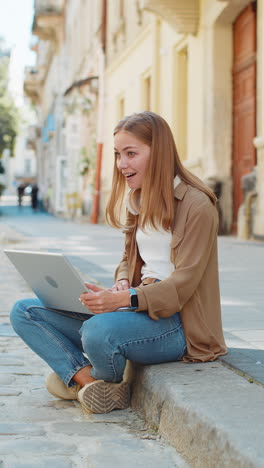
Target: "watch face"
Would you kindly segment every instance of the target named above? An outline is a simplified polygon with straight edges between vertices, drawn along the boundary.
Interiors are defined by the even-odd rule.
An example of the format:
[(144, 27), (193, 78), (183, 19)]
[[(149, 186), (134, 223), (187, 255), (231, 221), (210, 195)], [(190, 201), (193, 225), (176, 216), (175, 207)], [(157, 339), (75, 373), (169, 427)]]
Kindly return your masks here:
[(132, 294), (130, 297), (130, 299), (131, 307), (136, 308), (138, 308), (138, 298), (136, 294)]

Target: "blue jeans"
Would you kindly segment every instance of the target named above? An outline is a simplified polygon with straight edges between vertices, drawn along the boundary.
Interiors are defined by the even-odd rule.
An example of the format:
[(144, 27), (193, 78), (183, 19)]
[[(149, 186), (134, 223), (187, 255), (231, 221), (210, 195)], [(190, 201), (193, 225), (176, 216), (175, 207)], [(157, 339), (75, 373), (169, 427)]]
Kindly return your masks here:
[(92, 315), (50, 310), (45, 308), (38, 299), (27, 299), (16, 302), (11, 312), (10, 319), (15, 331), (33, 351), (46, 361), (64, 383), (70, 388), (75, 383), (72, 379), (76, 372), (88, 365), (92, 366), (91, 374), (94, 378), (112, 382), (121, 382), (127, 359), (142, 364), (155, 364), (180, 360), (186, 352), (186, 343), (179, 312), (168, 318), (162, 318), (157, 321), (152, 320), (146, 312), (113, 312), (97, 315)]

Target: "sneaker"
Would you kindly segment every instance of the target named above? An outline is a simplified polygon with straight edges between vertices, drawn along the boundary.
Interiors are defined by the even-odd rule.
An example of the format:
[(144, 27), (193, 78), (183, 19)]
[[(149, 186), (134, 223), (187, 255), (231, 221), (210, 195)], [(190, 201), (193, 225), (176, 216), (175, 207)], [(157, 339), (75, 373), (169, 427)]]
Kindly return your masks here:
[(56, 373), (51, 373), (46, 379), (46, 387), (49, 393), (56, 397), (67, 400), (77, 400), (78, 398), (78, 393), (82, 387), (78, 384), (77, 384), (71, 387), (67, 387), (60, 379), (57, 375)]
[(91, 383), (86, 384), (78, 393), (78, 399), (84, 409), (89, 412), (96, 413), (106, 413), (110, 412), (115, 409), (124, 409), (129, 406), (130, 398), (130, 391), (128, 382), (114, 383), (105, 382), (102, 380), (98, 380)]

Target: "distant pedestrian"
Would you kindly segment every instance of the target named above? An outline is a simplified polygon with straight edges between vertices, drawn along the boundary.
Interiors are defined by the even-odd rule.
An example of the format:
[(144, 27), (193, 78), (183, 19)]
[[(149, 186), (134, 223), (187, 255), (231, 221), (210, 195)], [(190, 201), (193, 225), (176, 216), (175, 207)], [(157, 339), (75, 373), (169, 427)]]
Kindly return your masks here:
[(22, 206), (23, 198), (25, 190), (25, 185), (22, 183), (20, 183), (17, 188), (18, 200), (18, 206), (20, 207)]
[[(82, 293), (80, 300), (86, 309), (86, 315), (45, 309), (38, 299), (28, 299), (17, 302), (11, 313), (11, 321), (15, 330), (30, 347), (56, 371), (47, 378), (47, 388), (53, 395), (65, 399), (78, 399), (85, 410), (97, 413), (109, 412), (113, 409), (125, 409), (129, 404), (129, 384), (122, 380), (127, 359), (144, 365), (183, 360), (187, 363), (213, 361), (227, 352), (222, 330), (217, 257), (217, 242), (218, 220), (215, 195), (203, 182), (183, 167), (177, 152), (171, 130), (163, 118), (151, 112), (146, 111), (123, 118), (114, 130), (115, 160), (112, 191), (107, 209), (107, 218), (111, 225), (124, 229), (126, 238), (123, 258), (116, 271), (114, 286), (109, 290), (87, 283), (91, 291)], [(126, 186), (130, 188), (126, 201), (127, 217), (125, 225), (122, 221), (121, 212)]]
[(31, 205), (33, 210), (36, 210), (38, 206), (38, 189), (39, 191), (37, 184), (35, 184), (32, 186), (31, 195)]

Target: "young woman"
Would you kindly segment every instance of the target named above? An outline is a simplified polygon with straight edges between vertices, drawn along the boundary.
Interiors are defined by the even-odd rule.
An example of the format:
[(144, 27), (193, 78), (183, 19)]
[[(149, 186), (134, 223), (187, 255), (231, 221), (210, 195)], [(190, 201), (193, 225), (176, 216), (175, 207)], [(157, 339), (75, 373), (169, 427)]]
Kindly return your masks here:
[[(129, 385), (122, 380), (127, 359), (142, 364), (154, 364), (172, 361), (199, 362), (212, 361), (227, 353), (222, 331), (218, 275), (217, 242), (218, 219), (215, 196), (200, 180), (186, 170), (180, 162), (170, 128), (162, 117), (147, 111), (129, 116), (120, 121), (114, 132), (115, 160), (112, 191), (107, 210), (107, 219), (111, 225), (125, 230), (125, 249), (122, 260), (116, 271), (114, 287), (110, 290), (87, 284), (94, 291), (82, 293), (80, 300), (87, 309), (87, 315), (68, 313), (64, 311), (47, 311), (37, 299), (22, 300), (15, 304), (11, 314), (11, 319), (14, 329), (29, 346), (50, 365), (55, 372), (48, 377), (46, 385), (50, 393), (61, 398), (78, 399), (86, 410), (99, 413), (126, 408), (129, 404)], [(127, 185), (130, 189), (126, 197), (127, 215), (126, 224), (122, 225), (122, 207)], [(116, 311), (124, 306), (127, 310)]]

